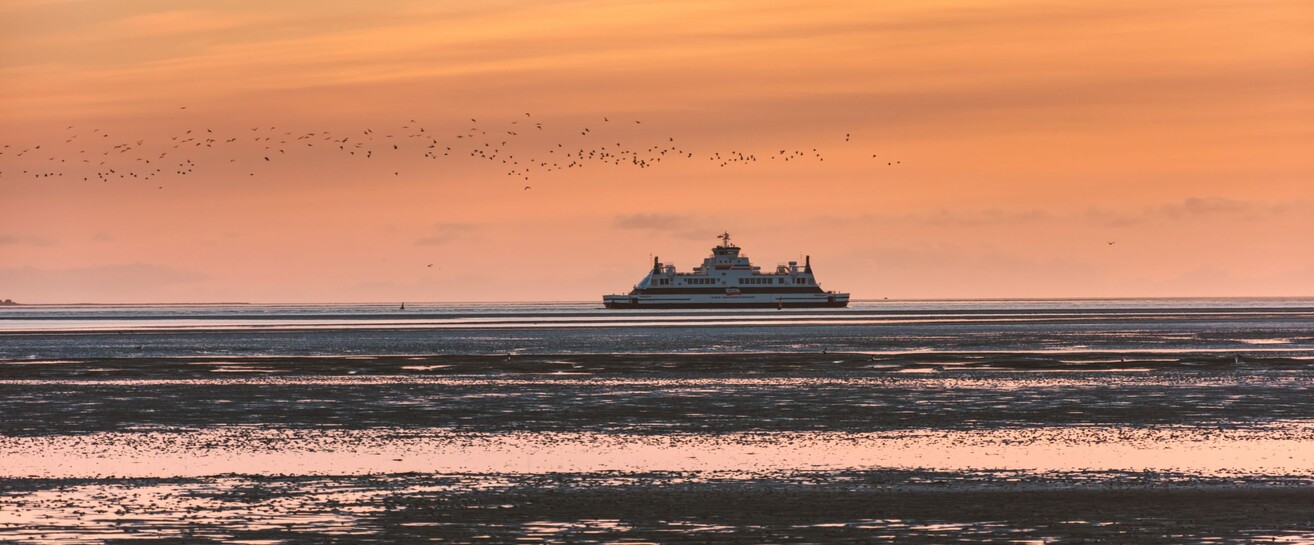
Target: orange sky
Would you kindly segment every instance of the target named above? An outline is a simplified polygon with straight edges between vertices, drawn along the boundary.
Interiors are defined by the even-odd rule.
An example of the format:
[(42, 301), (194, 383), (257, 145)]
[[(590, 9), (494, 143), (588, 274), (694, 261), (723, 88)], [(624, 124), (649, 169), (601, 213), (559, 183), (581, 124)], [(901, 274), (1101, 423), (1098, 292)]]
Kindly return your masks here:
[[(26, 302), (275, 302), (589, 300), (627, 289), (646, 272), (651, 253), (689, 269), (726, 229), (764, 267), (811, 253), (822, 286), (863, 298), (1314, 295), (1314, 8), (1305, 0), (1210, 2), (670, 2), (659, 5), (622, 1), (436, 3), (432, 2), (10, 0), (0, 5), (0, 146), (0, 285), (0, 297)], [(602, 148), (626, 158), (620, 165), (559, 155)], [(507, 175), (530, 161), (575, 167)], [(430, 159), (426, 139), (450, 154)], [(649, 169), (632, 165), (630, 152), (649, 159)], [(758, 160), (721, 164), (740, 153)]]

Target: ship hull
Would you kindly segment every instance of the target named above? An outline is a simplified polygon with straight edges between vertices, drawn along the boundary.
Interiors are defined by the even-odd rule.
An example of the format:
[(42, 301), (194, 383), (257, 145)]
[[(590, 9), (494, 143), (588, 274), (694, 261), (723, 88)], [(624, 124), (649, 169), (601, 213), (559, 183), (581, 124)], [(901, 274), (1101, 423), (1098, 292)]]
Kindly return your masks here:
[(635, 294), (627, 295), (611, 295), (603, 297), (604, 306), (609, 309), (722, 309), (761, 308), (842, 308), (848, 306), (849, 294), (820, 293), (822, 294), (785, 294), (779, 295), (765, 294), (717, 295), (664, 295)]

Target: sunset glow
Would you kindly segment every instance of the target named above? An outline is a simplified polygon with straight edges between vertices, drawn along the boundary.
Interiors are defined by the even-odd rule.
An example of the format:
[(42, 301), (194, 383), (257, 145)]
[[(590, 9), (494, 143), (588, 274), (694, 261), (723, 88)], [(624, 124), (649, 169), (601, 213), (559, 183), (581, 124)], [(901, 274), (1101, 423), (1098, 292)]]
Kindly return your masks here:
[(434, 3), (416, 1), (183, 3), (155, 1), (16, 0), (0, 5), (0, 285), (0, 297), (23, 302), (278, 302), (590, 300), (629, 289), (656, 255), (685, 269), (698, 263), (727, 230), (764, 269), (809, 254), (826, 288), (852, 292), (855, 299), (1314, 295), (1314, 8), (1302, 0), (1227, 2), (670, 2), (659, 5), (624, 1)]

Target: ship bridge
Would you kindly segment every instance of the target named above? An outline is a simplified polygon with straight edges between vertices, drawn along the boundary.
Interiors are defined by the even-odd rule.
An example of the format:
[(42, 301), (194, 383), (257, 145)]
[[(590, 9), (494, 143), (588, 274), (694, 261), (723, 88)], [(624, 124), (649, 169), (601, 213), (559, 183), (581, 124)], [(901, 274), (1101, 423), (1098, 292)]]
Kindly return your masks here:
[(722, 235), (718, 236), (723, 242), (712, 249), (713, 253), (713, 258), (721, 257), (730, 258), (738, 258), (741, 250), (738, 246), (733, 245), (730, 241), (730, 236), (728, 232), (724, 232)]

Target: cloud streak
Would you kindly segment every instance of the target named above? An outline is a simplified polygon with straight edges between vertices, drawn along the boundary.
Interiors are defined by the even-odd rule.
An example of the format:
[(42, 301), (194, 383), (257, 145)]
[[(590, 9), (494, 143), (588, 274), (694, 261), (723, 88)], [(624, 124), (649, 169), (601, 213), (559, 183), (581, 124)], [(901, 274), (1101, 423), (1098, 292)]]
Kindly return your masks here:
[(27, 235), (7, 234), (0, 233), (0, 246), (15, 245), (26, 245), (42, 247), (50, 247), (56, 244), (53, 240), (43, 237)]
[(466, 237), (475, 232), (475, 226), (471, 224), (461, 223), (447, 223), (445, 224), (438, 224), (434, 226), (431, 233), (416, 240), (415, 244), (422, 246), (441, 246)]
[(1088, 219), (1108, 226), (1123, 227), (1141, 225), (1152, 222), (1238, 221), (1276, 220), (1295, 215), (1314, 215), (1314, 201), (1286, 201), (1278, 202), (1234, 199), (1225, 197), (1212, 196), (1208, 197), (1190, 197), (1180, 201), (1128, 210), (1119, 210), (1095, 207), (1088, 209), (1084, 215)]
[(647, 214), (619, 215), (612, 222), (613, 227), (619, 229), (660, 230), (671, 230), (687, 228), (694, 220), (691, 215), (649, 213)]

